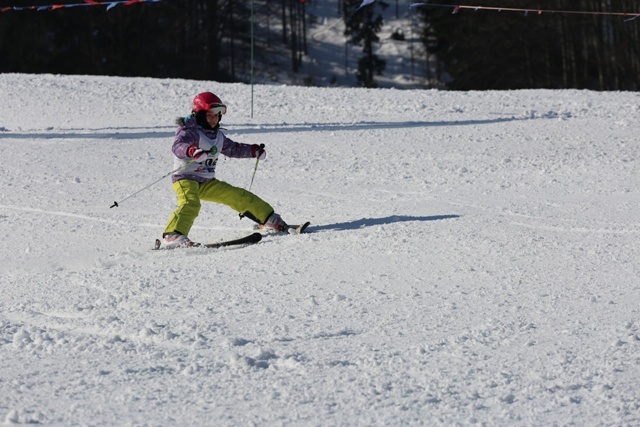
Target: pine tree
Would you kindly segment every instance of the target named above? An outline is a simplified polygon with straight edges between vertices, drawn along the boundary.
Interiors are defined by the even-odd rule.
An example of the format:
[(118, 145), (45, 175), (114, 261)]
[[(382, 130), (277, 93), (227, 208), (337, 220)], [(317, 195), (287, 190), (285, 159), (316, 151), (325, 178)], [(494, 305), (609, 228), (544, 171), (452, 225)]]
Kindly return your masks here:
[(383, 1), (377, 1), (373, 3), (356, 10), (357, 7), (361, 4), (361, 0), (345, 0), (343, 13), (345, 18), (345, 35), (350, 37), (351, 42), (355, 45), (362, 43), (364, 56), (358, 60), (358, 68), (356, 75), (358, 82), (365, 87), (377, 87), (374, 76), (381, 75), (385, 68), (386, 62), (374, 54), (373, 44), (381, 41), (377, 35), (383, 24), (383, 17), (376, 11), (385, 9), (390, 5)]

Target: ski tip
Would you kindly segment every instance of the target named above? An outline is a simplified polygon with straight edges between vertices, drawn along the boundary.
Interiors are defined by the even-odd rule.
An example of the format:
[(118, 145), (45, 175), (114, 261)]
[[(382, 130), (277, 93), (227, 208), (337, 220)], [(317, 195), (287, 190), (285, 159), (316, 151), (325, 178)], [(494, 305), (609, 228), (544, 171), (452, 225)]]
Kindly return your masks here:
[(289, 234), (300, 234), (304, 233), (307, 228), (310, 224), (310, 222), (304, 222), (306, 223), (297, 226), (291, 227), (289, 230)]
[(308, 221), (303, 224), (299, 226), (297, 230), (298, 234), (301, 234), (305, 232), (307, 228), (310, 224), (310, 222)]

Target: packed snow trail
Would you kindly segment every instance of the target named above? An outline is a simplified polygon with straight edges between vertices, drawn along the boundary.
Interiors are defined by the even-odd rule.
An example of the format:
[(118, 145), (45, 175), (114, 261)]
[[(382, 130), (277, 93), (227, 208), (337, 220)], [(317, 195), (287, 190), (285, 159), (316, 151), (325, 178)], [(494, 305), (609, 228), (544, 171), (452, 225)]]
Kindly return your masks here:
[[(0, 278), (0, 424), (199, 426), (207, 419), (220, 426), (253, 425), (635, 425), (639, 423), (640, 253), (639, 133), (640, 93), (530, 90), (497, 92), (445, 92), (256, 86), (256, 118), (249, 118), (250, 88), (242, 84), (107, 77), (0, 74), (0, 136), (0, 220), (2, 271)], [(112, 202), (170, 171), (174, 118), (188, 112), (193, 94), (212, 89), (229, 105), (223, 124), (235, 141), (265, 144), (270, 157), (260, 165), (252, 190), (276, 207), (286, 221), (311, 220), (310, 232), (295, 237), (272, 235), (255, 245), (222, 251), (150, 251), (176, 205), (169, 180), (158, 183), (111, 210)], [(190, 236), (197, 241), (220, 241), (251, 233), (253, 224), (222, 205), (204, 204)], [(228, 158), (217, 165), (221, 179), (240, 186), (249, 185), (254, 162)]]

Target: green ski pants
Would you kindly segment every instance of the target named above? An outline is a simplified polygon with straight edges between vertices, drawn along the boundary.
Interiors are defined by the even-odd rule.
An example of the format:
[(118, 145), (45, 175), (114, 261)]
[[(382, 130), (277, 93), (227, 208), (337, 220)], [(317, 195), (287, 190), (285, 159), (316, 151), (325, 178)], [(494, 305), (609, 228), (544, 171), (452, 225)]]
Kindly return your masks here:
[(173, 213), (166, 227), (163, 235), (176, 231), (187, 236), (200, 210), (202, 201), (214, 202), (226, 205), (259, 223), (263, 224), (274, 211), (270, 205), (252, 193), (244, 189), (236, 187), (219, 180), (213, 180), (202, 184), (192, 180), (184, 179), (174, 183), (172, 187), (177, 195), (178, 207)]

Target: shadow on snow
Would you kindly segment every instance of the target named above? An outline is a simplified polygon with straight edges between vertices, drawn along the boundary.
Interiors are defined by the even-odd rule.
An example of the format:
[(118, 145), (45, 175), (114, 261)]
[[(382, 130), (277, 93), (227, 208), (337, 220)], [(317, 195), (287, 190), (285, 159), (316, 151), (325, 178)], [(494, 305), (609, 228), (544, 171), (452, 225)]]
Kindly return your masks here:
[[(372, 129), (392, 129), (451, 126), (485, 125), (515, 121), (531, 120), (531, 118), (516, 117), (515, 116), (490, 119), (443, 121), (367, 122), (343, 123), (314, 123), (292, 124), (238, 124), (232, 125), (228, 128), (221, 128), (228, 134), (281, 133), (299, 132), (334, 131), (352, 131)], [(170, 128), (163, 126), (158, 128), (153, 127), (131, 128), (133, 127), (87, 129), (59, 129), (48, 131), (12, 132), (5, 128), (0, 128), (0, 138), (53, 139), (134, 139), (157, 138), (172, 138), (175, 134), (175, 130), (162, 130)]]
[(450, 214), (448, 215), (422, 216), (409, 216), (395, 215), (382, 218), (365, 218), (353, 221), (338, 223), (315, 226), (311, 226), (307, 229), (307, 233), (332, 230), (333, 231), (354, 230), (362, 228), (396, 223), (401, 222), (410, 222), (417, 221), (421, 222), (428, 221), (434, 221), (459, 218), (461, 215)]

